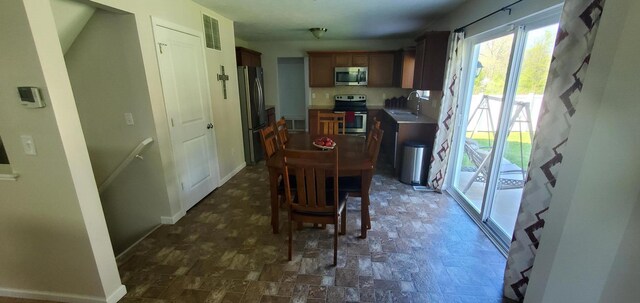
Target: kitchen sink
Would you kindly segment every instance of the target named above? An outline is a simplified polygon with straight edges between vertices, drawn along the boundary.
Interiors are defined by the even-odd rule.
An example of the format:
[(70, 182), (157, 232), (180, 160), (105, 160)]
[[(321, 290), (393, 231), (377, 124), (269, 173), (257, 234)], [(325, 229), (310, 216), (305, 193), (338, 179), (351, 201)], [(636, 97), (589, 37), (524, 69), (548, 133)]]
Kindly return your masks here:
[(391, 114), (399, 116), (412, 117), (416, 117), (416, 114), (411, 112), (405, 111), (399, 111), (394, 110), (390, 111)]

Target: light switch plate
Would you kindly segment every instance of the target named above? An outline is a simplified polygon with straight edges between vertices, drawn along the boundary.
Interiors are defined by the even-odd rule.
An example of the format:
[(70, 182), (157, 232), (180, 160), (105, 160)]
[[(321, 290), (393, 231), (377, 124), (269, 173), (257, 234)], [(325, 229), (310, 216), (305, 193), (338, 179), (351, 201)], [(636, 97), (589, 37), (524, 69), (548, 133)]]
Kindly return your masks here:
[(25, 154), (34, 156), (37, 155), (35, 144), (33, 139), (32, 136), (26, 135), (22, 135), (21, 138), (22, 143)]
[(134, 125), (134, 121), (132, 113), (124, 113), (125, 121), (127, 125)]

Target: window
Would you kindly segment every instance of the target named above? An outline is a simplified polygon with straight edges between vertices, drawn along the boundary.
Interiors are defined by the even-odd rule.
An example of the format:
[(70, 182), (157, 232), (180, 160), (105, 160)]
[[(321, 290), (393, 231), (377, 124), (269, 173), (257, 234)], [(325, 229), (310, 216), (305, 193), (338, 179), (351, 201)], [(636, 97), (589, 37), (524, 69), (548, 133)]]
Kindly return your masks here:
[(206, 47), (212, 49), (221, 50), (220, 34), (218, 20), (211, 17), (203, 14), (203, 18), (204, 28)]

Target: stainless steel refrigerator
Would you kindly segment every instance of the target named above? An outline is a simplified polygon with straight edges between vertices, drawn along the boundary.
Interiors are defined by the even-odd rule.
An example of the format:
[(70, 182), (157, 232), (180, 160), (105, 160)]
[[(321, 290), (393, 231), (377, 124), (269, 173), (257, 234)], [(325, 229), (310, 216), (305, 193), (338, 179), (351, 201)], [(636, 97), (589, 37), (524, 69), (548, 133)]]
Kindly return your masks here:
[(251, 166), (264, 158), (260, 138), (259, 130), (265, 126), (267, 122), (267, 118), (265, 108), (263, 85), (263, 71), (261, 67), (238, 66), (238, 76), (243, 132), (245, 160)]

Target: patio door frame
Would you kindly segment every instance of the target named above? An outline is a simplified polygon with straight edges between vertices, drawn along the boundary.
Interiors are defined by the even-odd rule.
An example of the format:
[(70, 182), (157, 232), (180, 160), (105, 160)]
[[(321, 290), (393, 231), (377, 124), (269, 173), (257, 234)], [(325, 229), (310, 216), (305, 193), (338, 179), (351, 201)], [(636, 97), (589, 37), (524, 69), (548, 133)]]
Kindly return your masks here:
[[(511, 240), (511, 235), (505, 235), (499, 226), (490, 220), (490, 216), (498, 184), (500, 169), (494, 169), (495, 159), (502, 159), (509, 131), (508, 129), (523, 59), (528, 31), (558, 23), (563, 5), (557, 5), (548, 9), (515, 22), (467, 38), (464, 45), (464, 66), (468, 67), (463, 80), (463, 89), (461, 95), (464, 104), (458, 112), (456, 119), (457, 123), (454, 130), (452, 154), (448, 167), (449, 172), (446, 177), (444, 190), (456, 200), (503, 254), (507, 254)], [(498, 120), (498, 126), (490, 155), (490, 159), (482, 204), (478, 213), (460, 190), (454, 186), (459, 175), (457, 169), (461, 164), (464, 153), (464, 143), (463, 139), (466, 135), (467, 120), (470, 113), (469, 105), (473, 91), (475, 70), (469, 67), (475, 66), (474, 61), (477, 56), (476, 45), (511, 34), (514, 35), (510, 53), (501, 108)]]

